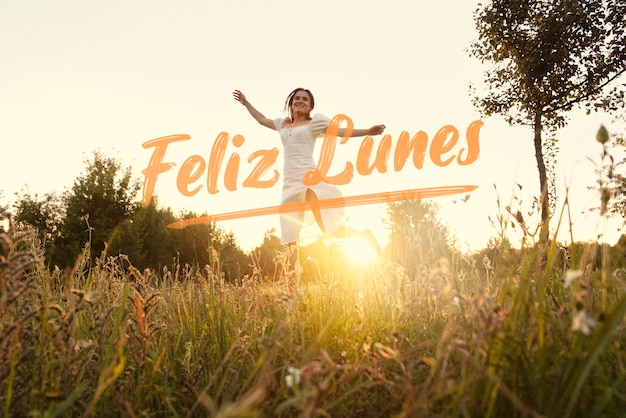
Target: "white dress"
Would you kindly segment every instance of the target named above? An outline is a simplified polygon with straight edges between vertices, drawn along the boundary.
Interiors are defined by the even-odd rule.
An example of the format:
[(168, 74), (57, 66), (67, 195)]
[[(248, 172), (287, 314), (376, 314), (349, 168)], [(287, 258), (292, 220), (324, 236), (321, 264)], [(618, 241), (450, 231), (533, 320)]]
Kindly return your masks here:
[[(323, 182), (310, 186), (303, 184), (303, 177), (307, 172), (315, 169), (316, 165), (313, 159), (313, 155), (316, 138), (323, 136), (330, 122), (328, 118), (320, 114), (315, 114), (308, 124), (291, 127), (282, 127), (286, 119), (282, 118), (273, 119), (274, 124), (281, 137), (284, 153), (283, 186), (281, 204), (305, 202), (307, 189), (311, 189), (317, 196), (318, 200), (343, 197), (340, 191), (336, 186)], [(297, 242), (304, 217), (304, 212), (280, 213), (281, 240), (286, 243)], [(336, 231), (342, 224), (344, 216), (343, 207), (320, 210), (325, 232), (330, 234)]]

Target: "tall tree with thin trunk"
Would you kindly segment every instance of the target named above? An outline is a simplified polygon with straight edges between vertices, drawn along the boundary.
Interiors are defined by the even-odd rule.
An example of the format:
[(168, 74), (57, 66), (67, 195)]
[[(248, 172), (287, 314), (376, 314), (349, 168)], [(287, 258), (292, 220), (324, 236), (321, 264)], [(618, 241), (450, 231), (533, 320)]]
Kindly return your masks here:
[(598, 110), (613, 112), (624, 107), (624, 85), (618, 80), (626, 70), (626, 0), (494, 0), (478, 7), (474, 15), (475, 24), (478, 31), (478, 39), (471, 44), (469, 50), (470, 55), (492, 65), (485, 73), (486, 93), (483, 97), (473, 93), (474, 103), (484, 116), (503, 115), (508, 123), (532, 126), (534, 133), (533, 141), (538, 169), (541, 200), (542, 238), (547, 238), (550, 200), (556, 198), (548, 194), (548, 177), (544, 156), (547, 141), (554, 141), (554, 137), (543, 138), (545, 133), (551, 133), (567, 124), (566, 113), (576, 106), (584, 108), (589, 112)]

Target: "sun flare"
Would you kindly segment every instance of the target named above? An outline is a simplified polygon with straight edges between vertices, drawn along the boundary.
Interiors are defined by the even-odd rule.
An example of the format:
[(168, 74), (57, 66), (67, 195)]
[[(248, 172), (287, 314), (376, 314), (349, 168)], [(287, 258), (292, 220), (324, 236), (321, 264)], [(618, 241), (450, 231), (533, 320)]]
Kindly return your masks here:
[(378, 257), (376, 251), (367, 240), (360, 238), (347, 238), (343, 240), (342, 246), (342, 250), (348, 263), (352, 265), (362, 267), (374, 262)]

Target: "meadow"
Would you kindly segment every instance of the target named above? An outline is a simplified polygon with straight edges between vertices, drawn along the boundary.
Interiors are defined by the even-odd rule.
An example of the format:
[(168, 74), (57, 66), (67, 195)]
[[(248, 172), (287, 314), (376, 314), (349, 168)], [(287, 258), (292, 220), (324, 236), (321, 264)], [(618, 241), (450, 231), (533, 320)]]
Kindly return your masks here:
[(125, 256), (102, 257), (90, 266), (88, 245), (70, 275), (43, 266), (41, 249), (32, 231), (11, 229), (1, 235), (0, 362), (0, 402), (3, 416), (271, 417), (618, 417), (626, 411), (625, 289), (624, 248), (593, 243), (579, 244), (566, 250), (553, 241), (513, 248), (502, 238), (480, 253), (439, 258), (416, 274), (408, 274), (402, 263), (371, 259), (367, 264), (350, 263), (339, 253), (329, 255), (330, 265), (319, 262), (319, 268), (297, 282), (280, 274), (267, 278), (259, 269), (236, 285), (225, 282), (219, 273), (219, 254), (214, 265), (200, 267), (173, 265), (159, 272), (136, 270)]

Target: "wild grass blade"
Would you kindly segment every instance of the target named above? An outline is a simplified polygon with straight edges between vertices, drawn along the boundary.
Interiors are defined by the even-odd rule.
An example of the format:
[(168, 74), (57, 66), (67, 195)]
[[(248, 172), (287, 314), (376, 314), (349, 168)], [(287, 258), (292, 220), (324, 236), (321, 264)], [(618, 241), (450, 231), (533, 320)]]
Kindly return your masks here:
[(562, 417), (567, 417), (572, 416), (574, 408), (576, 404), (582, 388), (590, 372), (599, 360), (617, 327), (621, 326), (626, 312), (626, 295), (623, 295), (614, 308), (607, 316), (603, 324), (594, 335), (591, 341), (584, 357), (576, 366), (567, 378), (560, 398), (557, 403), (557, 407), (552, 411), (560, 413)]

